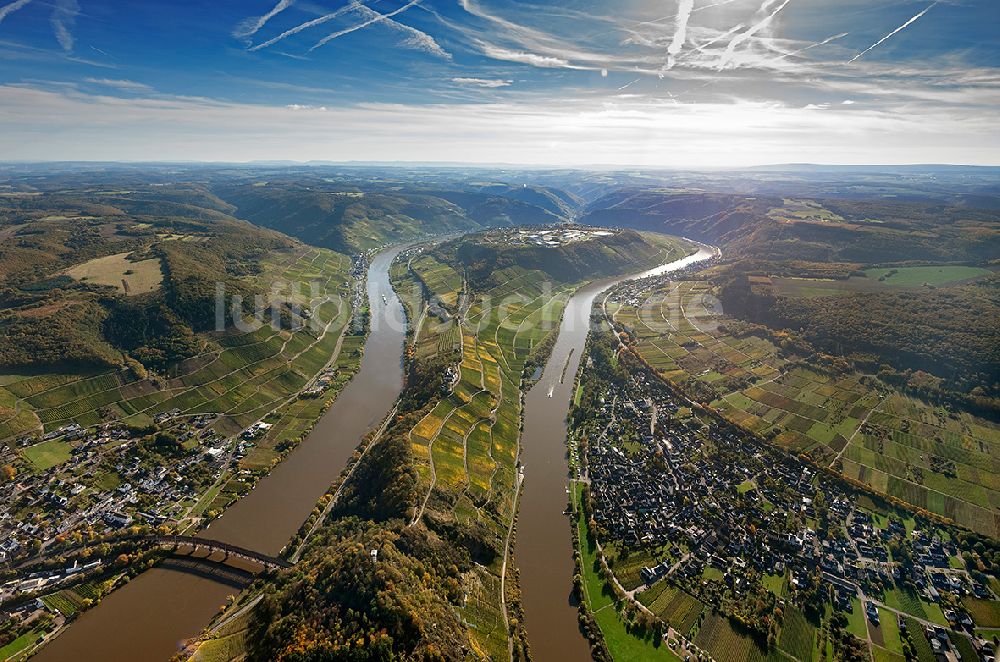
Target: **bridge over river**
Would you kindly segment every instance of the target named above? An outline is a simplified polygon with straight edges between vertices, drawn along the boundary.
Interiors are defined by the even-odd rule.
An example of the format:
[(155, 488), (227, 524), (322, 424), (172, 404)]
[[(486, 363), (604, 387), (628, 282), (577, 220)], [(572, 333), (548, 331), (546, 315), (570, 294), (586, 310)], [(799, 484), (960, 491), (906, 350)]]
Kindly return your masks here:
[(225, 542), (199, 537), (179, 535), (164, 535), (162, 536), (151, 536), (143, 539), (161, 547), (176, 547), (180, 546), (191, 547), (193, 551), (205, 551), (210, 553), (223, 552), (227, 557), (235, 557), (247, 560), (261, 565), (270, 570), (290, 569), (293, 564), (283, 559), (258, 552)]

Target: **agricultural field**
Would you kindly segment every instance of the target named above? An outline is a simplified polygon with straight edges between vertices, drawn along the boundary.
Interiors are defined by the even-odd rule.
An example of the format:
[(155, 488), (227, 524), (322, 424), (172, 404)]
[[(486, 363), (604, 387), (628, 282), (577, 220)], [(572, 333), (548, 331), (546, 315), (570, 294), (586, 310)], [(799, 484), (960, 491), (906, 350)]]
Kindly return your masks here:
[(799, 357), (781, 347), (782, 335), (743, 330), (741, 325), (724, 316), (706, 281), (666, 281), (640, 291), (621, 291), (606, 303), (615, 325), (629, 336), (630, 344), (647, 365), (695, 399), (715, 409), (726, 418), (792, 452), (802, 454), (874, 489), (981, 533), (996, 536), (998, 532), (996, 513), (1000, 500), (1000, 426), (971, 414), (949, 410), (904, 394), (870, 375), (852, 371), (820, 359)]
[[(36, 429), (48, 431), (73, 423), (85, 426), (116, 419), (139, 426), (148, 424), (156, 414), (179, 408), (182, 416), (211, 412), (222, 413), (227, 431), (235, 431), (256, 420), (290, 398), (329, 362), (341, 345), (341, 333), (350, 317), (350, 290), (344, 286), (350, 264), (348, 257), (320, 249), (309, 249), (297, 255), (277, 258), (262, 279), (281, 279), (294, 285), (286, 300), (310, 306), (316, 323), (296, 330), (277, 330), (268, 324), (246, 333), (227, 333), (213, 338), (202, 354), (183, 361), (161, 377), (140, 378), (131, 370), (113, 371), (90, 375), (60, 374), (25, 375), (11, 374), (0, 376), (0, 401), (11, 401), (22, 416), (0, 421), (0, 440)], [(323, 294), (310, 301), (309, 284), (319, 282)], [(26, 426), (20, 421), (27, 412), (32, 424)]]
[(682, 635), (686, 635), (691, 632), (701, 616), (705, 606), (697, 599), (666, 581), (661, 581), (639, 594), (639, 601), (643, 604), (652, 612), (669, 624)]
[(816, 627), (808, 621), (801, 611), (793, 606), (785, 610), (782, 627), (778, 641), (778, 647), (787, 654), (799, 660), (806, 662), (811, 661), (816, 637)]
[(163, 278), (160, 258), (129, 260), (130, 253), (120, 253), (90, 260), (67, 270), (66, 274), (75, 279), (94, 284), (112, 286), (129, 297), (154, 291), (160, 288)]
[[(259, 278), (267, 282), (286, 283), (281, 301), (296, 304), (311, 312), (310, 323), (297, 327), (277, 329), (268, 323), (243, 333), (206, 334), (206, 351), (171, 367), (163, 374), (142, 375), (132, 370), (109, 371), (91, 375), (55, 374), (10, 374), (0, 377), (0, 401), (19, 413), (0, 421), (0, 433), (14, 452), (16, 472), (40, 480), (80, 480), (78, 462), (70, 461), (79, 442), (61, 436), (36, 443), (31, 436), (43, 432), (57, 435), (60, 429), (75, 424), (85, 427), (116, 421), (141, 429), (156, 423), (161, 427), (190, 424), (207, 414), (208, 427), (200, 437), (187, 438), (182, 449), (190, 452), (204, 439), (233, 438), (258, 421), (266, 421), (271, 427), (244, 446), (236, 471), (222, 471), (216, 481), (201, 485), (202, 493), (170, 504), (162, 514), (189, 530), (205, 517), (214, 517), (253, 485), (253, 475), (267, 472), (286, 452), (303, 438), (321, 414), (327, 401), (342, 389), (359, 367), (365, 337), (352, 333), (350, 258), (327, 250), (306, 248), (296, 252), (275, 255)], [(89, 488), (70, 503), (85, 502), (95, 493), (113, 490), (123, 482), (111, 465), (92, 464), (93, 475), (82, 480)], [(321, 377), (323, 386), (312, 388)]]
[(779, 296), (796, 298), (801, 297), (814, 297), (837, 296), (858, 292), (882, 292), (894, 290), (947, 286), (969, 282), (996, 273), (988, 268), (956, 265), (919, 266), (865, 269), (862, 275), (853, 275), (842, 279), (775, 276), (765, 278), (759, 283), (772, 286)]
[(782, 202), (782, 206), (773, 208), (768, 213), (769, 217), (780, 222), (790, 223), (801, 222), (836, 223), (843, 223), (845, 218), (826, 208), (819, 202), (814, 200), (786, 198)]
[(970, 596), (963, 597), (963, 606), (968, 610), (976, 625), (982, 628), (1000, 628), (1000, 601), (992, 601), (976, 599)]
[(869, 269), (864, 272), (866, 277), (881, 282), (890, 287), (918, 287), (926, 285), (939, 286), (957, 283), (989, 275), (993, 272), (987, 268), (967, 266), (913, 266), (907, 267)]
[[(429, 314), (421, 314), (423, 302), (405, 301), (411, 315), (420, 321), (413, 334), (411, 352), (414, 357), (457, 356), (457, 375), (451, 390), (408, 432), (423, 492), (427, 495), (415, 520), (427, 509), (466, 526), (481, 526), (497, 534), (496, 548), (502, 550), (506, 542), (499, 537), (506, 532), (513, 516), (521, 409), (520, 386), (526, 362), (536, 347), (558, 328), (556, 323), (570, 294), (569, 285), (551, 292), (543, 290), (528, 271), (486, 292), (476, 292), (462, 312), (462, 323), (455, 316), (446, 321)], [(468, 599), (462, 616), (474, 625), (473, 636), (480, 648), (497, 658), (507, 656), (507, 629), (498, 601), (502, 552), (493, 563), (466, 574)], [(407, 278), (420, 278), (435, 295), (452, 286), (461, 287), (461, 279), (450, 276), (452, 285), (444, 285), (445, 279), (427, 275), (427, 257), (409, 261), (409, 271), (395, 270), (397, 292), (410, 293)], [(513, 302), (502, 308), (490, 308), (489, 301)], [(447, 513), (438, 512), (442, 503), (452, 504)], [(457, 290), (449, 290), (455, 297), (441, 299), (458, 303)], [(433, 273), (442, 274), (451, 267), (442, 265)]]
[(430, 294), (440, 299), (443, 305), (450, 309), (454, 309), (458, 302), (459, 293), (463, 290), (463, 277), (450, 266), (437, 260), (432, 256), (426, 255), (412, 261), (410, 265), (412, 272), (420, 281)]
[(748, 635), (738, 632), (727, 617), (712, 613), (706, 617), (694, 640), (697, 646), (704, 649), (715, 659), (736, 662), (762, 662), (767, 657), (767, 653)]

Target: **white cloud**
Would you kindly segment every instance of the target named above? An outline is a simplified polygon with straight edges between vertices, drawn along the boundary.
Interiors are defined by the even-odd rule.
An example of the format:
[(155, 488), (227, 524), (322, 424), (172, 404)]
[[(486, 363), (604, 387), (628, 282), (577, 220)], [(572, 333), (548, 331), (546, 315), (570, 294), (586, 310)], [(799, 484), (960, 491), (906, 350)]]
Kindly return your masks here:
[(513, 50), (483, 42), (479, 42), (483, 54), (494, 59), (519, 63), (544, 68), (568, 67), (571, 62), (562, 58), (517, 50)]
[[(771, 13), (765, 16), (745, 31), (738, 34), (731, 40), (721, 58), (717, 67), (720, 71), (732, 62), (736, 47), (749, 39), (761, 30), (769, 26), (777, 14), (785, 8), (791, 0), (783, 0), (781, 4)], [(759, 14), (768, 10), (772, 4), (780, 0), (764, 0), (758, 12)]]
[(687, 30), (688, 22), (694, 6), (694, 0), (680, 0), (678, 6), (677, 17), (675, 23), (675, 31), (670, 44), (667, 49), (668, 57), (665, 67), (667, 70), (673, 68), (676, 56), (681, 52), (687, 37)]
[(145, 84), (129, 80), (121, 79), (112, 79), (87, 77), (83, 82), (126, 91), (145, 92), (150, 92), (153, 88)]
[(321, 108), (253, 105), (203, 99), (118, 97), (20, 85), (1, 85), (0, 92), (0, 152), (10, 159), (149, 160), (215, 160), (244, 161), (257, 159), (426, 161), (430, 153), (435, 160), (567, 165), (603, 164), (686, 167), (747, 165), (797, 161), (825, 163), (885, 163), (952, 162), (995, 164), (1000, 148), (1000, 119), (991, 107), (942, 108), (914, 103), (887, 108), (847, 108), (838, 103), (821, 111), (788, 105), (734, 100), (724, 103), (680, 103), (644, 98), (565, 96), (553, 102), (417, 104), (366, 104)]
[(394, 20), (386, 15), (377, 12), (364, 5), (359, 4), (353, 8), (372, 23), (380, 21), (392, 29), (402, 33), (407, 37), (401, 44), (407, 47), (449, 60), (453, 58), (451, 54), (445, 51), (432, 36), (422, 31)]
[(510, 86), (512, 82), (511, 80), (495, 79), (487, 79), (471, 77), (453, 77), (451, 81), (460, 85), (468, 85), (486, 88), (498, 88)]

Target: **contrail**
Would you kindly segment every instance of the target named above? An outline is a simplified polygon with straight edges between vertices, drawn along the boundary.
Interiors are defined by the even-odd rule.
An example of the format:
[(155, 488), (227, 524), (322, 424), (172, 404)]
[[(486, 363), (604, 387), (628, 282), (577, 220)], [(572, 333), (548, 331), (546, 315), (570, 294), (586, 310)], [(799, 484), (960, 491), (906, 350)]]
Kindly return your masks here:
[(618, 88), (617, 87), (617, 91), (622, 91), (628, 88), (641, 79), (637, 78), (622, 86)]
[(842, 38), (848, 35), (848, 32), (843, 32), (829, 37), (819, 42), (814, 43), (793, 52), (787, 53), (778, 58), (779, 61), (788, 57), (797, 55), (808, 50), (825, 45), (831, 42)]
[(696, 46), (696, 51), (703, 52), (709, 46), (721, 40), (731, 36), (738, 31), (746, 27), (742, 24), (738, 24), (726, 32), (715, 37), (700, 46)]
[[(333, 40), (345, 35), (364, 28), (375, 23), (391, 18), (403, 12), (421, 2), (421, 0), (412, 0), (399, 8), (391, 12), (384, 14), (378, 14), (378, 16), (365, 21), (357, 25), (330, 34), (325, 37), (315, 44), (309, 51), (310, 52), (326, 44)], [(349, 8), (355, 10), (360, 3), (355, 0)]]
[(261, 43), (249, 49), (251, 51), (256, 51), (270, 46), (284, 39), (302, 31), (329, 21), (341, 16), (351, 10), (355, 9), (354, 4), (342, 7), (331, 13), (319, 17), (306, 22), (288, 30), (269, 40)]
[(0, 23), (11, 13), (20, 9), (32, 1), (30, 0), (15, 0), (15, 1), (0, 8)]
[(692, 13), (699, 12), (703, 10), (719, 6), (730, 4), (737, 0), (722, 0), (722, 1), (707, 5), (702, 6), (694, 9)]
[(694, 5), (694, 0), (680, 0), (678, 7), (677, 14), (675, 31), (671, 42), (667, 50), (668, 55), (667, 62), (663, 68), (670, 69), (674, 66), (676, 57), (681, 51), (686, 40), (686, 36), (688, 21)]
[[(745, 31), (735, 36), (730, 42), (721, 58), (717, 69), (721, 71), (731, 60), (737, 46), (751, 37), (770, 23), (773, 19), (791, 0), (783, 0), (783, 2), (771, 13)], [(759, 12), (766, 9), (779, 0), (764, 0)]]
[(853, 57), (853, 58), (846, 63), (850, 64), (866, 54), (887, 40), (913, 23), (924, 15), (934, 6), (939, 3), (936, 1), (917, 14), (912, 17), (903, 24), (870, 46)]
[(247, 38), (252, 36), (262, 28), (269, 20), (289, 7), (293, 4), (294, 0), (279, 0), (279, 2), (267, 13), (255, 19), (249, 18), (243, 21), (234, 31), (233, 36), (237, 38)]
[(404, 45), (450, 60), (452, 59), (452, 55), (443, 49), (432, 36), (420, 30), (388, 18), (364, 5), (354, 7), (365, 17), (376, 20), (384, 20), (387, 25), (409, 36), (405, 41)]
[(77, 0), (56, 0), (50, 20), (57, 40), (63, 49), (68, 53), (72, 51), (75, 43), (75, 39), (71, 31), (75, 25), (76, 18), (80, 12), (80, 7)]

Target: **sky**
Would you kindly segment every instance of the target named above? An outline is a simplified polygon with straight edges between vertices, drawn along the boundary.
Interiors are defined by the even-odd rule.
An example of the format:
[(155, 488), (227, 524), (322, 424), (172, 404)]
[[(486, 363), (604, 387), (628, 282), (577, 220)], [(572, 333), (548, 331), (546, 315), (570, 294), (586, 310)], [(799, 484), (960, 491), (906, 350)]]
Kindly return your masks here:
[(1000, 0), (562, 0), (558, 2), (491, 0), (0, 0), (0, 160), (254, 161), (281, 160), (461, 162), (564, 166), (727, 167), (796, 162), (847, 164), (948, 163), (1000, 165)]

